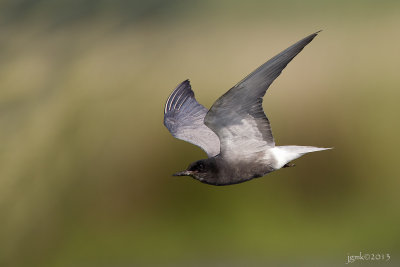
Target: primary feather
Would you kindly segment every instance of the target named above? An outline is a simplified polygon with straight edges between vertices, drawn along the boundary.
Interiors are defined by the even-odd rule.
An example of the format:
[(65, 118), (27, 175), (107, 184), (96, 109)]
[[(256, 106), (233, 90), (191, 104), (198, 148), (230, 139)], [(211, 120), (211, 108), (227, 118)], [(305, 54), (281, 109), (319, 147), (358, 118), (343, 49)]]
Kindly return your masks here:
[(236, 159), (239, 155), (242, 157), (253, 157), (260, 152), (275, 146), (275, 144), (269, 121), (263, 110), (262, 104), (264, 95), (271, 84), (280, 74), (289, 62), (309, 43), (313, 40), (317, 33), (314, 33), (296, 43), (269, 60), (254, 71), (237, 84), (215, 102), (205, 117), (205, 124), (217, 134), (221, 143), (221, 155), (228, 159)]
[(191, 89), (189, 80), (186, 80), (179, 84), (167, 99), (164, 110), (164, 124), (174, 137), (191, 143), (203, 149), (207, 153), (208, 157), (212, 157), (218, 155), (220, 150), (220, 143), (216, 134), (204, 124), (204, 118), (208, 110), (196, 101), (194, 93)]

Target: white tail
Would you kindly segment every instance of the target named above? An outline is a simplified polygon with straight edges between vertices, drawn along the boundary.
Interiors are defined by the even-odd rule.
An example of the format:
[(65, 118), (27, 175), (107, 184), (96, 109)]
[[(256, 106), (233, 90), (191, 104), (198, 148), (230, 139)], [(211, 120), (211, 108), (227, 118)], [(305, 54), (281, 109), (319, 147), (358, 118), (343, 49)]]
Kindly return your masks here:
[(307, 153), (325, 150), (329, 149), (333, 149), (331, 148), (322, 148), (310, 146), (277, 146), (271, 149), (275, 160), (276, 161), (273, 167), (276, 169), (280, 169), (281, 168), (287, 163), (293, 160), (298, 158)]

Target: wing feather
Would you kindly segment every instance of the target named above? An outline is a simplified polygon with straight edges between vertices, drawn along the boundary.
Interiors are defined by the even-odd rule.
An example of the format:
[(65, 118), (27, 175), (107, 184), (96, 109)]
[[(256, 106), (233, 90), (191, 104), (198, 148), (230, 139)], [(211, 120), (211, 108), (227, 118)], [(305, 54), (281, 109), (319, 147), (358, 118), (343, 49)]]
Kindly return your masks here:
[(314, 39), (318, 32), (306, 37), (288, 48), (269, 60), (247, 76), (216, 101), (207, 114), (205, 118), (205, 124), (216, 133), (220, 140), (221, 146), (221, 156), (228, 158), (232, 157), (233, 159), (251, 157), (260, 152), (275, 146), (271, 128), (262, 106), (263, 97), (271, 84), (280, 74), (287, 65), (304, 47)]
[(176, 89), (170, 95), (166, 102), (164, 112), (164, 124), (174, 137), (188, 142), (200, 147), (207, 153), (208, 157), (212, 157), (219, 154), (220, 144), (218, 136), (204, 124), (204, 118), (208, 111), (205, 107), (198, 103), (195, 98), (194, 93), (191, 89), (189, 80), (186, 80), (178, 85)]

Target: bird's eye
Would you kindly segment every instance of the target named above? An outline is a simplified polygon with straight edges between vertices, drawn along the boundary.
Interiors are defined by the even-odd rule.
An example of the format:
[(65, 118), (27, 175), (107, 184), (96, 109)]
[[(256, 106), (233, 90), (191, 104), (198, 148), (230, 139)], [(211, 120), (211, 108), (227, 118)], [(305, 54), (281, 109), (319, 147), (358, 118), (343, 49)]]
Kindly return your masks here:
[(204, 167), (205, 166), (201, 163), (199, 164), (198, 164), (197, 168), (199, 171), (203, 171)]

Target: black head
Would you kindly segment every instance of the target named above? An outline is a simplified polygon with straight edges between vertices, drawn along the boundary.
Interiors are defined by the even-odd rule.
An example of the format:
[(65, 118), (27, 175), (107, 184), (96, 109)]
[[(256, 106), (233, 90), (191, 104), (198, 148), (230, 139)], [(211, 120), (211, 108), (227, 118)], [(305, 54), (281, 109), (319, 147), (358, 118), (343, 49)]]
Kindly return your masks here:
[(215, 160), (211, 159), (204, 159), (195, 162), (189, 165), (189, 166), (186, 170), (173, 174), (173, 176), (190, 176), (202, 182), (209, 183), (211, 183), (217, 179), (217, 169), (216, 165)]

